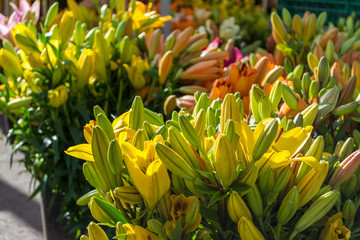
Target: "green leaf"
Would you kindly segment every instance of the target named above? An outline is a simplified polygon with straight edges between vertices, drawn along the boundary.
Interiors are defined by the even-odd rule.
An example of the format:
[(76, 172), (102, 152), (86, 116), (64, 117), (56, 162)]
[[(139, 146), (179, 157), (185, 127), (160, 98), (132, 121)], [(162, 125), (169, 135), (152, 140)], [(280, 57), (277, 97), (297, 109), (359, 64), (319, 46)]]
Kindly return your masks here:
[(95, 202), (96, 202), (101, 209), (112, 219), (115, 223), (120, 222), (124, 224), (128, 222), (120, 211), (110, 204), (96, 197), (94, 197)]
[(215, 178), (212, 173), (198, 169), (195, 170), (202, 176), (212, 181), (212, 182), (216, 182)]
[(209, 207), (216, 203), (218, 201), (225, 197), (227, 195), (224, 195), (220, 192), (222, 191), (217, 191), (212, 197), (207, 207)]
[(252, 187), (248, 185), (249, 184), (239, 182), (237, 183), (236, 183), (231, 186), (230, 185), (230, 189), (239, 193), (244, 192), (250, 189)]
[(125, 233), (123, 234), (117, 235), (114, 237), (112, 238), (115, 239), (126, 239), (127, 238), (127, 234)]
[(181, 240), (181, 222), (182, 221), (178, 220), (174, 230), (173, 232), (173, 236), (172, 240)]
[(193, 188), (196, 188), (194, 189), (203, 193), (211, 195), (217, 192), (216, 191), (216, 190), (211, 189), (203, 185), (197, 185)]

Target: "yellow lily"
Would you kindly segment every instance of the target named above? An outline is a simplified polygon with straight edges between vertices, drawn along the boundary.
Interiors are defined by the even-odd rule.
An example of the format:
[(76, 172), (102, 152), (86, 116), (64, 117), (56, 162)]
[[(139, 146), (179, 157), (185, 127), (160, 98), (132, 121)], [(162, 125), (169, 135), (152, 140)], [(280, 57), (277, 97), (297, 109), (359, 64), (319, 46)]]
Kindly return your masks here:
[(202, 217), (200, 214), (196, 214), (196, 216), (190, 216), (194, 219), (192, 219), (192, 224), (189, 226), (187, 226), (186, 219), (188, 219), (187, 215), (192, 214), (194, 214), (190, 211), (188, 211), (190, 206), (191, 206), (194, 201), (197, 201), (197, 197), (195, 196), (186, 197), (182, 194), (177, 196), (173, 194), (170, 198), (172, 203), (171, 212), (172, 220), (166, 222), (164, 226), (165, 227), (166, 235), (170, 237), (172, 237), (173, 233), (171, 229), (171, 228), (175, 229), (175, 227), (178, 221), (181, 221), (181, 231), (185, 230), (186, 233), (192, 232), (196, 230), (198, 227), (201, 221)]
[(146, 82), (145, 78), (143, 75), (144, 71), (145, 71), (149, 70), (149, 66), (147, 62), (143, 60), (140, 56), (133, 55), (132, 58), (130, 66), (128, 64), (124, 64), (124, 66), (128, 74), (129, 79), (131, 83), (134, 87), (136, 89), (138, 89), (144, 86)]
[(0, 51), (0, 66), (4, 69), (16, 75), (17, 76), (21, 76), (23, 72), (22, 68), (21, 67), (19, 59), (9, 51), (3, 48), (1, 48)]
[(61, 85), (59, 86), (53, 90), (49, 90), (48, 92), (48, 96), (50, 103), (51, 106), (58, 108), (68, 100), (68, 96), (67, 89), (65, 85)]
[(160, 136), (153, 141), (149, 141), (145, 142), (144, 151), (139, 150), (131, 144), (126, 142), (121, 143), (121, 147), (124, 157), (124, 161), (128, 170), (130, 176), (135, 186), (143, 198), (146, 206), (149, 209), (153, 209), (157, 203), (164, 195), (168, 191), (170, 187), (170, 179), (165, 166), (158, 157), (155, 152), (155, 141), (164, 142)]
[(80, 56), (77, 66), (78, 71), (77, 72), (77, 78), (76, 85), (78, 89), (80, 89), (84, 88), (89, 81), (90, 76), (93, 74), (95, 55), (93, 50), (89, 49), (84, 49)]
[(140, 240), (147, 239), (156, 240), (160, 240), (163, 239), (156, 236), (156, 235), (149, 231), (145, 229), (140, 226), (136, 225), (135, 226), (129, 223), (127, 223), (122, 226), (126, 232), (127, 236), (126, 239), (129, 240)]
[(18, 23), (11, 31), (12, 38), (16, 46), (20, 49), (27, 53), (29, 53), (35, 51), (39, 51), (39, 47), (38, 47), (36, 35), (36, 30), (35, 32), (31, 29), (30, 29), (23, 23)]
[(143, 32), (149, 29), (153, 28), (157, 28), (164, 27), (164, 22), (165, 22), (171, 19), (171, 16), (166, 16), (160, 17), (156, 20), (150, 24), (143, 26), (143, 24), (149, 20), (157, 14), (157, 12), (155, 11), (151, 11), (147, 9), (145, 4), (139, 1), (136, 1), (134, 11), (129, 5), (129, 12), (133, 22), (132, 27), (139, 32)]
[(342, 212), (338, 212), (340, 213), (335, 214), (329, 218), (325, 226), (325, 228), (321, 231), (319, 240), (338, 240), (342, 239), (343, 240), (347, 240), (349, 239), (351, 235), (351, 231), (348, 229), (343, 225), (342, 216)]

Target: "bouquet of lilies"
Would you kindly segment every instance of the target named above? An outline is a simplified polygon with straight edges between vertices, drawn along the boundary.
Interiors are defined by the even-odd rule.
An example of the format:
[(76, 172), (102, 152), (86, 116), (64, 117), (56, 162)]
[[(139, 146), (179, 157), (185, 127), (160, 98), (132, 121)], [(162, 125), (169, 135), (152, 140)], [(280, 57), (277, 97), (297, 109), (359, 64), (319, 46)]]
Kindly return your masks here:
[(126, 239), (292, 239), (339, 239), (349, 239), (358, 233), (357, 215), (359, 204), (356, 196), (359, 192), (357, 169), (360, 163), (360, 151), (351, 152), (340, 163), (335, 155), (324, 151), (324, 139), (320, 136), (313, 138), (313, 126), (297, 127), (288, 130), (282, 126), (280, 119), (270, 117), (262, 120), (254, 127), (245, 121), (243, 105), (239, 93), (226, 95), (224, 100), (217, 99), (212, 102), (205, 92), (198, 96), (196, 105), (191, 115), (186, 109), (172, 112), (171, 119), (165, 122), (161, 116), (145, 108), (140, 97), (134, 99), (131, 109), (111, 122), (100, 107), (93, 108), (96, 119), (89, 122), (84, 128), (84, 135), (87, 143), (80, 144), (67, 149), (66, 154), (85, 160), (82, 173), (94, 189), (78, 199), (77, 204), (88, 206), (92, 215), (98, 224), (91, 222), (88, 227), (89, 235), (83, 235), (80, 239), (109, 239), (100, 225), (107, 225), (115, 238)]

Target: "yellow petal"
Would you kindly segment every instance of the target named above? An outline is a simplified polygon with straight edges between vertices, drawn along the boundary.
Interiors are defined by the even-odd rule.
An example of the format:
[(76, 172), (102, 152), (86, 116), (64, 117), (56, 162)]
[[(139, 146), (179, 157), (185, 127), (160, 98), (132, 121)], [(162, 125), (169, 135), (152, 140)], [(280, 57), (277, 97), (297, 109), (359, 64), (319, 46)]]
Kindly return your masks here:
[(308, 126), (304, 128), (298, 127), (291, 130), (282, 135), (279, 139), (274, 145), (274, 149), (279, 150), (287, 150), (290, 152), (290, 156), (292, 156), (298, 152), (303, 146), (310, 135), (312, 130), (312, 126)]
[(91, 145), (89, 144), (80, 144), (72, 147), (70, 147), (64, 152), (67, 154), (74, 157), (88, 161), (94, 161), (93, 155), (92, 154)]

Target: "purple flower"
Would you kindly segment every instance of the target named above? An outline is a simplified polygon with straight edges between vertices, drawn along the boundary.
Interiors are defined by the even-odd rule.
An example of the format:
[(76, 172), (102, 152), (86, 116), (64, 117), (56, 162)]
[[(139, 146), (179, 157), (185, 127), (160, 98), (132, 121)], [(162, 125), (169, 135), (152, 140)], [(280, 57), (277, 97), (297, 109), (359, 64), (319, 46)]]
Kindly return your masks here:
[(26, 1), (28, 0), (19, 0), (19, 7), (17, 7), (12, 1), (10, 4), (14, 11), (10, 16), (9, 18), (8, 18), (2, 14), (0, 14), (0, 38), (2, 39), (6, 39), (11, 41), (11, 37), (10, 30), (14, 28), (14, 26), (21, 22), (32, 20), (35, 24), (38, 22), (40, 14), (40, 2), (41, 1), (37, 0), (30, 6), (30, 4)]

